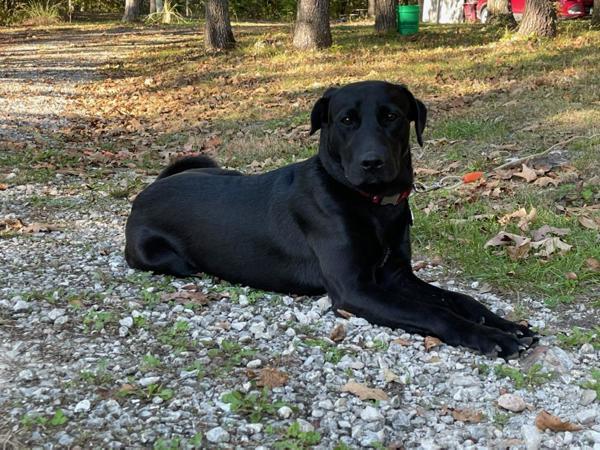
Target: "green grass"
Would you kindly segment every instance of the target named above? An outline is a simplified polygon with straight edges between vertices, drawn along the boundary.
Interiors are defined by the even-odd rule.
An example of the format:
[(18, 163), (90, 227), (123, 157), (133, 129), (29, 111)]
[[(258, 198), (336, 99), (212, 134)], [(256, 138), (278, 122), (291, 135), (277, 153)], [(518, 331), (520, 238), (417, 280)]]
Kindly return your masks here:
[(549, 381), (555, 377), (554, 374), (542, 372), (542, 367), (535, 363), (526, 373), (518, 369), (505, 365), (496, 366), (494, 371), (497, 377), (502, 378), (508, 378), (513, 382), (516, 389), (521, 389), (526, 388), (531, 390)]
[(275, 416), (278, 409), (283, 406), (287, 406), (285, 402), (281, 401), (271, 401), (269, 389), (265, 387), (259, 392), (254, 392), (244, 393), (237, 390), (224, 394), (221, 399), (225, 403), (229, 404), (232, 412), (247, 416), (252, 423), (257, 423), (261, 421), (264, 416)]
[(578, 327), (574, 327), (570, 332), (560, 332), (557, 336), (560, 345), (566, 348), (575, 349), (580, 347), (584, 344), (591, 344), (596, 350), (600, 349), (600, 326), (596, 326), (590, 330), (584, 330)]

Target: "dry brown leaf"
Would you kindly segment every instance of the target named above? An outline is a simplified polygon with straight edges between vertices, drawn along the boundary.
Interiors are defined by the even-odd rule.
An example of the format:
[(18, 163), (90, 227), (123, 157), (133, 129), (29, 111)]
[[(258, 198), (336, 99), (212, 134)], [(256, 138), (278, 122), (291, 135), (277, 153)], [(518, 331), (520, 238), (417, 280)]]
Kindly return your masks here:
[(578, 425), (568, 422), (564, 422), (558, 417), (551, 414), (544, 410), (542, 410), (538, 415), (535, 420), (535, 424), (537, 428), (543, 431), (547, 429), (558, 432), (559, 431), (578, 431), (582, 429), (582, 427)]
[(577, 280), (578, 278), (577, 274), (573, 272), (567, 272), (565, 275), (566, 278), (572, 280)]
[(559, 236), (564, 236), (570, 233), (570, 230), (566, 228), (559, 228), (553, 227), (545, 225), (532, 232), (532, 241), (539, 241), (547, 237), (548, 234), (553, 234)]
[(428, 352), (433, 348), (438, 346), (442, 344), (441, 340), (435, 337), (431, 336), (426, 336), (424, 340), (424, 342), (425, 350)]
[(585, 263), (587, 268), (594, 272), (600, 272), (600, 262), (598, 259), (589, 257), (591, 258), (586, 259)]
[(384, 368), (383, 372), (384, 376), (384, 381), (387, 383), (396, 382), (399, 380), (399, 376), (389, 369), (388, 368)]
[(342, 317), (346, 319), (350, 319), (350, 318), (354, 317), (354, 314), (342, 309), (337, 309), (337, 313)]
[(435, 175), (440, 173), (440, 171), (438, 170), (426, 168), (416, 168), (414, 171), (415, 174), (420, 175)]
[(596, 221), (589, 217), (585, 216), (580, 216), (578, 219), (579, 223), (585, 228), (593, 230), (599, 230), (600, 226)]
[(491, 239), (487, 241), (484, 247), (495, 246), (504, 246), (511, 245), (520, 246), (530, 243), (531, 239), (526, 237), (510, 233), (505, 232), (501, 232)]
[(338, 323), (333, 329), (330, 335), (330, 339), (335, 342), (339, 342), (343, 341), (346, 336), (346, 331), (344, 325), (340, 323)]
[(501, 225), (507, 225), (513, 218), (519, 218), (518, 227), (523, 231), (527, 231), (529, 228), (529, 224), (536, 218), (537, 214), (536, 208), (531, 208), (530, 212), (528, 213), (525, 208), (520, 208), (520, 209), (511, 213), (505, 215), (498, 220)]
[(407, 339), (399, 338), (397, 338), (393, 340), (392, 339), (391, 343), (396, 344), (403, 346), (406, 346), (411, 345), (411, 341)]
[(162, 295), (162, 300), (165, 301), (189, 302), (196, 303), (202, 305), (206, 305), (209, 301), (209, 297), (205, 294), (201, 292), (195, 291), (184, 290), (166, 294)]
[(48, 232), (57, 231), (61, 229), (59, 226), (51, 224), (45, 223), (34, 222), (24, 227), (20, 230), (25, 233), (30, 233), (35, 234), (33, 233)]
[(4, 232), (15, 231), (21, 230), (24, 226), (23, 222), (19, 219), (0, 219), (0, 233)]
[(8, 185), (4, 183), (0, 183), (0, 190), (4, 190), (8, 189)]
[(342, 392), (348, 392), (359, 397), (360, 400), (388, 400), (388, 396), (383, 390), (376, 388), (370, 388), (364, 385), (353, 380), (351, 380), (341, 388)]
[(288, 374), (275, 368), (266, 367), (261, 370), (258, 377), (257, 385), (261, 387), (265, 387), (272, 388), (284, 386), (287, 382), (289, 378)]
[(522, 168), (521, 172), (514, 173), (513, 176), (516, 176), (524, 179), (528, 182), (530, 183), (536, 180), (537, 179), (537, 175), (535, 170), (529, 167), (525, 164), (522, 164)]
[(118, 390), (117, 393), (121, 395), (126, 395), (136, 390), (136, 386), (133, 385), (128, 383), (124, 383), (126, 384), (122, 384)]
[(534, 185), (540, 187), (546, 187), (552, 183), (555, 187), (559, 185), (559, 181), (553, 178), (546, 176), (544, 176), (537, 179), (533, 182)]
[(508, 246), (506, 250), (511, 260), (514, 261), (525, 259), (528, 257), (531, 247), (531, 243), (527, 242), (519, 246), (509, 247)]
[(567, 244), (558, 237), (550, 237), (536, 242), (532, 242), (531, 245), (534, 248), (542, 248), (536, 255), (537, 256), (548, 257), (557, 251), (564, 254), (572, 248), (572, 245)]
[(484, 417), (482, 412), (480, 411), (468, 409), (455, 409), (451, 411), (452, 417), (457, 421), (472, 423), (480, 423)]

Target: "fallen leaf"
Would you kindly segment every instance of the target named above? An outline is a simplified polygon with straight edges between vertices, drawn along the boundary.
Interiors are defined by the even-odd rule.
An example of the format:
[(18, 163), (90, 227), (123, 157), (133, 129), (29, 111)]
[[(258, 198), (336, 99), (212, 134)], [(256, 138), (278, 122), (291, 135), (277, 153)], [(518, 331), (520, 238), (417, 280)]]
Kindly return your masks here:
[(557, 251), (564, 254), (572, 248), (572, 245), (567, 244), (558, 237), (550, 237), (536, 242), (532, 242), (531, 245), (534, 248), (541, 248), (541, 250), (536, 254), (537, 256), (548, 257)]
[(578, 425), (568, 422), (564, 422), (556, 416), (552, 415), (543, 409), (538, 415), (535, 420), (535, 424), (537, 428), (543, 431), (549, 429), (552, 431), (578, 431), (582, 429), (582, 427)]
[(585, 262), (587, 268), (594, 272), (600, 272), (600, 262), (598, 259), (594, 258), (587, 258)]
[(565, 275), (566, 278), (571, 280), (575, 280), (579, 278), (578, 277), (576, 273), (572, 272), (567, 272)]
[(0, 183), (0, 190), (4, 190), (8, 189), (8, 185), (4, 183)]
[(15, 231), (21, 230), (24, 226), (23, 222), (19, 219), (1, 219), (0, 222), (0, 233), (4, 232)]
[(566, 228), (559, 228), (553, 227), (545, 225), (532, 232), (532, 241), (539, 241), (545, 238), (550, 234), (553, 234), (559, 236), (564, 236), (570, 233), (570, 230)]
[(531, 243), (527, 242), (519, 246), (509, 247), (508, 246), (506, 250), (511, 260), (514, 261), (525, 259), (528, 257), (531, 246)]
[(470, 172), (463, 175), (462, 179), (465, 184), (474, 182), (482, 178), (484, 173), (480, 171), (475, 171), (477, 172)]
[(521, 172), (513, 173), (513, 176), (516, 176), (524, 179), (528, 182), (530, 183), (536, 180), (537, 179), (537, 175), (535, 170), (527, 166), (526, 164), (522, 164), (522, 168)]
[(124, 396), (136, 391), (136, 386), (126, 383), (121, 385), (117, 392), (118, 395)]
[(209, 303), (209, 297), (205, 294), (201, 292), (187, 290), (183, 290), (172, 293), (164, 294), (161, 299), (166, 302), (169, 301), (185, 302), (189, 302), (196, 303), (201, 305), (205, 305)]
[(433, 348), (438, 346), (442, 344), (441, 340), (435, 337), (431, 336), (426, 336), (424, 340), (424, 342), (425, 350), (428, 352)]
[(511, 213), (505, 215), (498, 220), (501, 225), (507, 225), (513, 218), (519, 218), (518, 227), (523, 231), (527, 231), (529, 228), (529, 224), (536, 218), (537, 214), (537, 210), (533, 207), (528, 214), (527, 210), (525, 208), (521, 208), (518, 210)]
[(340, 323), (338, 323), (333, 329), (330, 335), (330, 339), (335, 342), (341, 342), (346, 336), (346, 331), (344, 325)]
[(510, 233), (505, 232), (501, 232), (491, 239), (487, 241), (484, 247), (495, 246), (506, 246), (514, 244), (518, 247), (530, 243), (531, 239), (526, 237)]
[(586, 216), (580, 216), (578, 219), (579, 223), (585, 228), (593, 230), (598, 230), (600, 229), (600, 225), (594, 220)]
[(337, 313), (342, 317), (346, 319), (350, 319), (350, 318), (354, 317), (354, 314), (342, 309), (337, 309)]
[(393, 340), (392, 339), (391, 343), (396, 344), (403, 346), (407, 346), (411, 344), (411, 341), (401, 338), (397, 338)]
[(348, 392), (357, 396), (361, 400), (388, 400), (388, 396), (383, 390), (376, 388), (370, 388), (364, 385), (353, 380), (351, 380), (343, 386), (342, 385), (341, 392)]
[(457, 421), (472, 423), (480, 423), (484, 417), (483, 412), (469, 409), (453, 409), (451, 412), (452, 417)]
[(552, 183), (555, 187), (559, 185), (559, 181), (553, 178), (545, 176), (544, 176), (537, 179), (533, 182), (534, 185), (540, 187), (546, 187)]
[(440, 173), (440, 171), (438, 170), (426, 168), (416, 168), (414, 171), (415, 174), (420, 175), (435, 175)]
[(59, 226), (46, 223), (34, 222), (24, 227), (20, 230), (25, 233), (30, 233), (35, 234), (33, 233), (48, 232), (57, 231), (61, 229)]
[(289, 378), (288, 374), (275, 368), (266, 367), (261, 370), (258, 377), (257, 384), (258, 386), (272, 388), (284, 386), (287, 382)]

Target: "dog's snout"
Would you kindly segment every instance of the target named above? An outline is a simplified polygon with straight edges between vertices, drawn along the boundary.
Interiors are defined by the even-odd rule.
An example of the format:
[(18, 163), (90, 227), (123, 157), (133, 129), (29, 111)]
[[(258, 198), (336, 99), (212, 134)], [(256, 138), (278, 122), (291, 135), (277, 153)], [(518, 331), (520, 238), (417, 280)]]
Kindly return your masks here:
[(383, 160), (375, 156), (368, 156), (361, 161), (361, 167), (366, 171), (374, 171), (378, 170), (382, 168), (384, 164)]

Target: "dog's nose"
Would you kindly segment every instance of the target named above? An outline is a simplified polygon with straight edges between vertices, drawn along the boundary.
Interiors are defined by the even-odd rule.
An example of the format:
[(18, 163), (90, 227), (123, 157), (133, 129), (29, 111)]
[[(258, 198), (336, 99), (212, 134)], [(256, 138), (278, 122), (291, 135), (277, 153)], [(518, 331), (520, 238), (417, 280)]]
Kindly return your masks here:
[(373, 171), (378, 170), (382, 168), (384, 164), (382, 160), (378, 158), (374, 157), (370, 157), (372, 158), (365, 158), (365, 159), (361, 161), (361, 167), (366, 171)]

